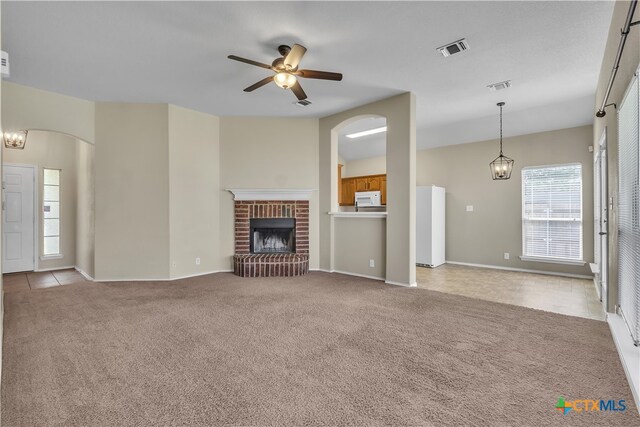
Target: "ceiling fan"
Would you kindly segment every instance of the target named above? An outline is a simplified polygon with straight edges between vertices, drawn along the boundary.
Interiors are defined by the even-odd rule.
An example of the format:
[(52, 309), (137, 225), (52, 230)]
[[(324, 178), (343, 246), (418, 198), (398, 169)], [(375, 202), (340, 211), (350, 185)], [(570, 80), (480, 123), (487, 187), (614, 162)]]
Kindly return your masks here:
[(274, 60), (271, 65), (258, 62), (233, 55), (229, 55), (228, 58), (234, 60), (242, 62), (271, 70), (277, 74), (267, 77), (252, 85), (244, 89), (245, 92), (251, 92), (273, 81), (280, 87), (284, 89), (291, 89), (299, 101), (308, 98), (298, 81), (298, 77), (316, 79), (342, 81), (342, 74), (331, 72), (301, 69), (298, 68), (299, 64), (307, 49), (303, 46), (295, 43), (292, 48), (284, 44), (278, 47), (278, 52), (283, 56)]

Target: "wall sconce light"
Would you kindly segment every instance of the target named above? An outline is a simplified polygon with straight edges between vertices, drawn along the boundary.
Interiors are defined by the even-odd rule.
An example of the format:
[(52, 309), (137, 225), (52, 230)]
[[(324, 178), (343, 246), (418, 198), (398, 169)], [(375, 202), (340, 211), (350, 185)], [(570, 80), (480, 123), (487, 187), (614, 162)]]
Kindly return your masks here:
[(503, 146), (502, 135), (502, 109), (505, 104), (504, 102), (500, 102), (496, 105), (500, 108), (500, 152), (499, 156), (490, 163), (490, 167), (493, 180), (507, 180), (510, 178), (514, 162), (514, 160), (507, 157), (503, 155), (502, 144)]
[(20, 130), (22, 131), (8, 132), (3, 132), (4, 147), (12, 149), (24, 149), (26, 143), (28, 131), (26, 130)]

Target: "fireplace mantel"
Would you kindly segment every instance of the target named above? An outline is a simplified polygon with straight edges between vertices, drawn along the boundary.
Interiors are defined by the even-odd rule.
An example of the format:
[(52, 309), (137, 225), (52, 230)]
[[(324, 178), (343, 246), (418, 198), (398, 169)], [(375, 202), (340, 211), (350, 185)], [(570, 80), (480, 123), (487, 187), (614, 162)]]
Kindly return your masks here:
[(234, 195), (234, 200), (239, 201), (266, 201), (285, 200), (289, 201), (310, 200), (313, 189), (226, 189)]

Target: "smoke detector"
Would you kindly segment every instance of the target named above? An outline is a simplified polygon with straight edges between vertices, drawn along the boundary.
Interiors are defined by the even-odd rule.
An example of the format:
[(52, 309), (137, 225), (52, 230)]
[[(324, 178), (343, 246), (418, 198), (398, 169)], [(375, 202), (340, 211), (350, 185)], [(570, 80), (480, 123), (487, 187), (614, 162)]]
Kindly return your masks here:
[(487, 86), (490, 92), (494, 92), (506, 89), (510, 87), (511, 87), (511, 81), (509, 80), (508, 80), (488, 85)]
[(304, 100), (299, 100), (293, 103), (296, 105), (303, 107), (305, 107), (312, 104), (312, 102), (307, 99), (302, 99)]
[(469, 49), (469, 45), (465, 38), (445, 45), (438, 48), (437, 49), (444, 57), (448, 57), (455, 54), (465, 51)]
[(8, 53), (4, 51), (0, 51), (0, 73), (2, 77), (9, 77), (9, 57)]

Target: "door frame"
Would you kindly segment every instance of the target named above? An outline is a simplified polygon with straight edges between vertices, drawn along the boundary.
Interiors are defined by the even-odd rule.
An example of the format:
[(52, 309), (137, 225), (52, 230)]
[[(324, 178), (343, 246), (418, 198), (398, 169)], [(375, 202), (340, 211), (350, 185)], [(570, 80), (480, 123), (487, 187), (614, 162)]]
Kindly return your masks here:
[[(608, 258), (609, 250), (608, 246), (609, 242), (608, 234), (609, 230), (609, 215), (610, 211), (608, 193), (608, 169), (607, 160), (608, 156), (607, 137), (607, 127), (605, 127), (600, 138), (599, 137), (595, 159), (597, 160), (594, 181), (595, 196), (599, 197), (599, 200), (595, 201), (594, 205), (600, 209), (596, 214), (598, 222), (597, 229), (594, 229), (594, 245), (598, 245), (599, 249), (598, 251), (599, 259), (595, 261), (598, 263), (598, 290), (600, 294), (600, 299), (606, 311), (609, 297), (609, 273)], [(604, 235), (598, 234), (604, 231)]]
[[(40, 234), (39, 225), (39, 210), (38, 206), (39, 196), (39, 165), (18, 163), (8, 163), (2, 162), (2, 173), (4, 176), (4, 169), (6, 166), (27, 168), (33, 170), (34, 187), (33, 196), (34, 212), (33, 219), (33, 229), (34, 231), (33, 236), (34, 242), (33, 247), (34, 271), (39, 271), (39, 238)], [(4, 186), (2, 189), (2, 202), (5, 203), (4, 190)], [(0, 275), (2, 271), (2, 269), (0, 265)]]

